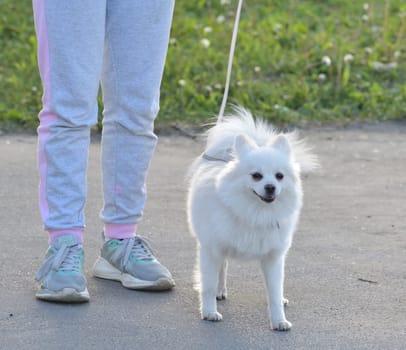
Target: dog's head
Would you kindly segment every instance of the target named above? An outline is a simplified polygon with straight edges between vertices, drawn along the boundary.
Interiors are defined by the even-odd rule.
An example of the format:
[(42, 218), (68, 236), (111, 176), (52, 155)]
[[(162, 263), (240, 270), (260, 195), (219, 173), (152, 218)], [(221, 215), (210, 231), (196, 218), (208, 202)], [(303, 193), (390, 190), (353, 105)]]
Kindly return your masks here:
[(288, 138), (281, 133), (266, 145), (259, 147), (250, 139), (242, 134), (236, 137), (234, 146), (236, 165), (236, 169), (239, 175), (238, 181), (244, 188), (244, 192), (255, 197), (255, 199), (265, 204), (269, 204), (282, 199), (284, 195), (294, 191), (298, 180), (298, 168), (293, 159), (292, 154), (292, 150)]

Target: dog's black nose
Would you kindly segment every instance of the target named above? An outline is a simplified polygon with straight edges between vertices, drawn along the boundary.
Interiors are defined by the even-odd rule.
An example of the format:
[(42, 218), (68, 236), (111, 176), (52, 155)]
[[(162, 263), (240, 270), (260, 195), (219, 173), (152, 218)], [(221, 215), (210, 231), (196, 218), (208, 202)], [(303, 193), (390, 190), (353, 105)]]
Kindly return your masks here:
[(275, 192), (276, 188), (275, 186), (271, 184), (268, 184), (264, 186), (265, 191), (267, 195), (273, 195)]

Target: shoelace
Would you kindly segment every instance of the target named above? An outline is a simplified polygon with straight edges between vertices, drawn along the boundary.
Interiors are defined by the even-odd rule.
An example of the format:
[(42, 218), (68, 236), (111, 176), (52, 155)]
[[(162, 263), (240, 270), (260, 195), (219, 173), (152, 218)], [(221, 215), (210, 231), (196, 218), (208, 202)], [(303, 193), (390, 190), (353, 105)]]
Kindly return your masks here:
[(45, 260), (43, 264), (38, 271), (36, 275), (36, 280), (39, 281), (43, 279), (51, 270), (58, 271), (69, 271), (80, 272), (81, 267), (80, 264), (80, 260), (81, 246), (77, 245), (70, 246), (65, 244), (61, 244), (63, 245), (57, 250), (56, 254), (50, 256)]
[(122, 245), (120, 245), (112, 255), (113, 260), (117, 259), (121, 256), (123, 256), (122, 263), (125, 268), (127, 264), (131, 254), (134, 254), (138, 260), (148, 261), (149, 260), (154, 260), (154, 259), (150, 245), (145, 239), (138, 236), (122, 240)]

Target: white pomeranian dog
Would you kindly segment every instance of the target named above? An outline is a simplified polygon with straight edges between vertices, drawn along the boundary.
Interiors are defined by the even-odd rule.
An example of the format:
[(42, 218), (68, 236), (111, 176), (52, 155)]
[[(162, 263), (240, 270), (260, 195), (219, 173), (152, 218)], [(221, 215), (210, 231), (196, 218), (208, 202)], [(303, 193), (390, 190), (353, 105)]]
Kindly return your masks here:
[(302, 188), (300, 176), (302, 172), (313, 170), (317, 165), (316, 158), (298, 137), (296, 133), (279, 134), (262, 120), (253, 118), (249, 111), (237, 107), (235, 115), (227, 117), (208, 131), (206, 151), (191, 165), (187, 208), (190, 230), (199, 240), (199, 278), (202, 319), (219, 322), (223, 317), (217, 310), (217, 301), (227, 297), (226, 278), (229, 258), (256, 259), (260, 261), (267, 287), (269, 311), (272, 330), (287, 331), (292, 326), (285, 316), (284, 307), (287, 303), (283, 293), (284, 271), (285, 257), (290, 246), (302, 206)]

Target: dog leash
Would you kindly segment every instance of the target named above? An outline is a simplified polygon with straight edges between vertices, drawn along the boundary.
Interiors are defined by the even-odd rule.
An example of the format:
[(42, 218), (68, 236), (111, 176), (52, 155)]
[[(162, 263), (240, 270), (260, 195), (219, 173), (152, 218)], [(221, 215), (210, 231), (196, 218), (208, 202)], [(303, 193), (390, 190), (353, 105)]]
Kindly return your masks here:
[(241, 11), (243, 0), (239, 0), (234, 23), (232, 38), (230, 48), (228, 63), (226, 79), (225, 87), (222, 102), (218, 116), (217, 121), (217, 125), (221, 122), (223, 118), (226, 105), (229, 91), (230, 79), (231, 77), (232, 65), (234, 54), (237, 38), (239, 24)]
[[(219, 113), (217, 119), (217, 124), (221, 123), (223, 118), (228, 96), (232, 67), (233, 58), (237, 39), (238, 30), (243, 0), (239, 0), (237, 8), (236, 15), (234, 23), (231, 43), (230, 48), (228, 63), (227, 70), (225, 87), (222, 101)], [(219, 161), (227, 163), (231, 160), (231, 156), (229, 152), (225, 157), (221, 158), (212, 156), (205, 152), (200, 156), (204, 159), (208, 161)]]

